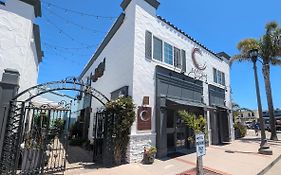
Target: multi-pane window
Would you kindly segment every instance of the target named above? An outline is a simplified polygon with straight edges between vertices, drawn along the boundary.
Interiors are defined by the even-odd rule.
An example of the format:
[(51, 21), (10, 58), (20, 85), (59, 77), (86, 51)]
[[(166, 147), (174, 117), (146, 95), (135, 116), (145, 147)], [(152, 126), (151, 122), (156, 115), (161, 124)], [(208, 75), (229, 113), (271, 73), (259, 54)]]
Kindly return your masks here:
[(163, 49), (162, 49), (163, 47), (162, 40), (159, 39), (155, 37), (153, 37), (153, 58), (157, 60), (162, 61), (162, 57)]
[(155, 36), (150, 32), (146, 30), (145, 35), (145, 58), (150, 59), (154, 59), (174, 66), (180, 69), (181, 69), (182, 72), (186, 72), (186, 54), (185, 50), (181, 49), (181, 50), (163, 41)]
[(169, 44), (165, 42), (164, 45), (164, 61), (165, 63), (173, 65), (173, 49), (172, 45)]
[(213, 67), (214, 82), (222, 85), (225, 85), (225, 74), (222, 72), (214, 68)]

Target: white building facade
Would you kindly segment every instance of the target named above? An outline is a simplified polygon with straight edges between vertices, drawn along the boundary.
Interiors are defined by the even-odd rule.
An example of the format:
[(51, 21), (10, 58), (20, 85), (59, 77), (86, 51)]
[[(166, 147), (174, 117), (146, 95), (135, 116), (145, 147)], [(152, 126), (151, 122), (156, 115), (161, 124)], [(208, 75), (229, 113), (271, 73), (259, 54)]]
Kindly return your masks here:
[[(10, 101), (16, 94), (23, 91), (28, 88), (37, 84), (38, 70), (38, 64), (42, 61), (43, 53), (41, 50), (39, 26), (33, 23), (36, 17), (41, 17), (41, 4), (40, 0), (0, 0), (0, 127), (0, 149), (2, 146)], [(2, 148), (0, 154), (1, 157)]]
[(42, 61), (43, 53), (41, 50), (40, 38), (39, 29), (38, 25), (33, 23), (36, 17), (41, 17), (41, 2), (34, 0), (0, 0), (0, 67), (0, 79), (1, 81), (5, 69), (9, 69), (15, 71), (19, 73), (19, 92), (37, 84), (38, 70), (38, 64)]
[[(124, 11), (119, 17), (92, 58), (88, 63), (79, 77), (85, 82), (90, 81), (91, 86), (100, 91), (110, 99), (114, 99), (121, 94), (131, 96), (137, 107), (136, 114), (136, 119), (132, 127), (128, 158), (130, 162), (141, 161), (144, 147), (153, 145), (157, 147), (157, 157), (163, 157), (174, 152), (183, 152), (189, 149), (193, 149), (195, 146), (187, 142), (186, 138), (193, 135), (192, 131), (186, 127), (177, 115), (177, 111), (183, 109), (205, 117), (208, 122), (207, 129), (209, 137), (208, 139), (209, 144), (219, 144), (231, 141), (234, 137), (230, 96), (230, 69), (228, 63), (228, 55), (223, 52), (216, 54), (161, 17), (156, 15), (157, 9), (160, 4), (157, 0), (124, 0), (121, 5)], [(92, 113), (90, 115), (90, 122), (88, 135), (90, 140), (94, 137), (92, 135), (94, 116), (95, 111), (102, 105), (94, 99), (91, 102)]]

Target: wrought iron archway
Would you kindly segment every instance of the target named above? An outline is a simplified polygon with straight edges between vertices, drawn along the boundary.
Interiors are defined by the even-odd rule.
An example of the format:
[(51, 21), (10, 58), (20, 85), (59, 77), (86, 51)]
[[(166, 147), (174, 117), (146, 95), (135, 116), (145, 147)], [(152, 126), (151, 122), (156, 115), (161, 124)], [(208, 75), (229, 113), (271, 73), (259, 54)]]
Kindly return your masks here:
[[(32, 171), (28, 169), (25, 173), (22, 168), (18, 170), (20, 156), (21, 144), (24, 143), (26, 135), (26, 125), (34, 126), (32, 125), (35, 115), (41, 115), (41, 112), (56, 113), (54, 112), (60, 111), (69, 112), (70, 110), (65, 106), (61, 109), (46, 106), (38, 108), (33, 106), (31, 100), (36, 97), (49, 92), (65, 90), (76, 91), (86, 94), (88, 94), (99, 101), (104, 106), (109, 100), (106, 96), (94, 88), (86, 84), (74, 77), (71, 77), (64, 80), (45, 83), (32, 87), (20, 93), (11, 100), (10, 104), (8, 117), (6, 125), (4, 140), (4, 144), (2, 150), (0, 166), (0, 174), (14, 175), (15, 174), (42, 174), (46, 171), (46, 167), (42, 161), (40, 166), (38, 165), (35, 167), (36, 171)], [(39, 130), (47, 130), (44, 134), (48, 133), (51, 125), (47, 123), (45, 128), (44, 128), (42, 116), (40, 120), (41, 126)], [(45, 153), (46, 149), (46, 144), (42, 144), (42, 148), (40, 153), (36, 153), (41, 155), (36, 157), (41, 157), (40, 161)], [(32, 120), (29, 122), (26, 121), (30, 114), (26, 112), (31, 110), (35, 111), (32, 115)], [(62, 166), (52, 166), (52, 171), (59, 170), (57, 171), (64, 170)], [(33, 157), (32, 161), (37, 161), (38, 158), (34, 159)], [(59, 140), (60, 139), (57, 135), (56, 139)], [(58, 118), (62, 118), (59, 115)], [(45, 136), (42, 138), (48, 138)], [(33, 150), (33, 147), (29, 148)], [(28, 164), (28, 165), (30, 169), (30, 164)], [(32, 151), (33, 154), (36, 152)], [(49, 119), (51, 117), (48, 115)], [(63, 106), (57, 105), (61, 107)], [(66, 135), (63, 137), (67, 137)]]
[(29, 101), (35, 97), (49, 92), (56, 91), (65, 90), (76, 91), (91, 95), (93, 97), (98, 100), (101, 104), (105, 105), (109, 100), (107, 97), (97, 90), (89, 85), (85, 84), (82, 80), (79, 80), (75, 77), (69, 77), (64, 80), (60, 81), (56, 81), (40, 84), (27, 89), (20, 93), (12, 99), (12, 101), (16, 101), (17, 99), (21, 98), (25, 95), (23, 94), (28, 94), (30, 95), (20, 100), (25, 102)]

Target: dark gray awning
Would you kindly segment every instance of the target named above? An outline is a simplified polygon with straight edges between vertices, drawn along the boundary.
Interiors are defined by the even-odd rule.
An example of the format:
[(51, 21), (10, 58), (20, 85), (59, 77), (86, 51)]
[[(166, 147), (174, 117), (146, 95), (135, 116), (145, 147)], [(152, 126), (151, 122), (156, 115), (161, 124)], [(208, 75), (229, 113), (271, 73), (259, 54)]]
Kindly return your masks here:
[(216, 108), (222, 108), (220, 109), (230, 110), (228, 107), (220, 105), (215, 105)]
[(202, 103), (198, 102), (194, 102), (181, 99), (167, 98), (166, 100), (177, 104), (191, 106), (199, 107), (203, 108), (207, 108), (208, 106)]

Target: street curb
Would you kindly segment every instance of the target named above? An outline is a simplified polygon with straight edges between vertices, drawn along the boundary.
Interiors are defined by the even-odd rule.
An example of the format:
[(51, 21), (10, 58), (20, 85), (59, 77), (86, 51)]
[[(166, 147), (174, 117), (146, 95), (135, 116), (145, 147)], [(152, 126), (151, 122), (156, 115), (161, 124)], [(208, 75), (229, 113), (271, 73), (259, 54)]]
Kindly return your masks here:
[(281, 161), (281, 155), (280, 155), (272, 162), (260, 172), (256, 175), (263, 175), (269, 171), (280, 159)]

